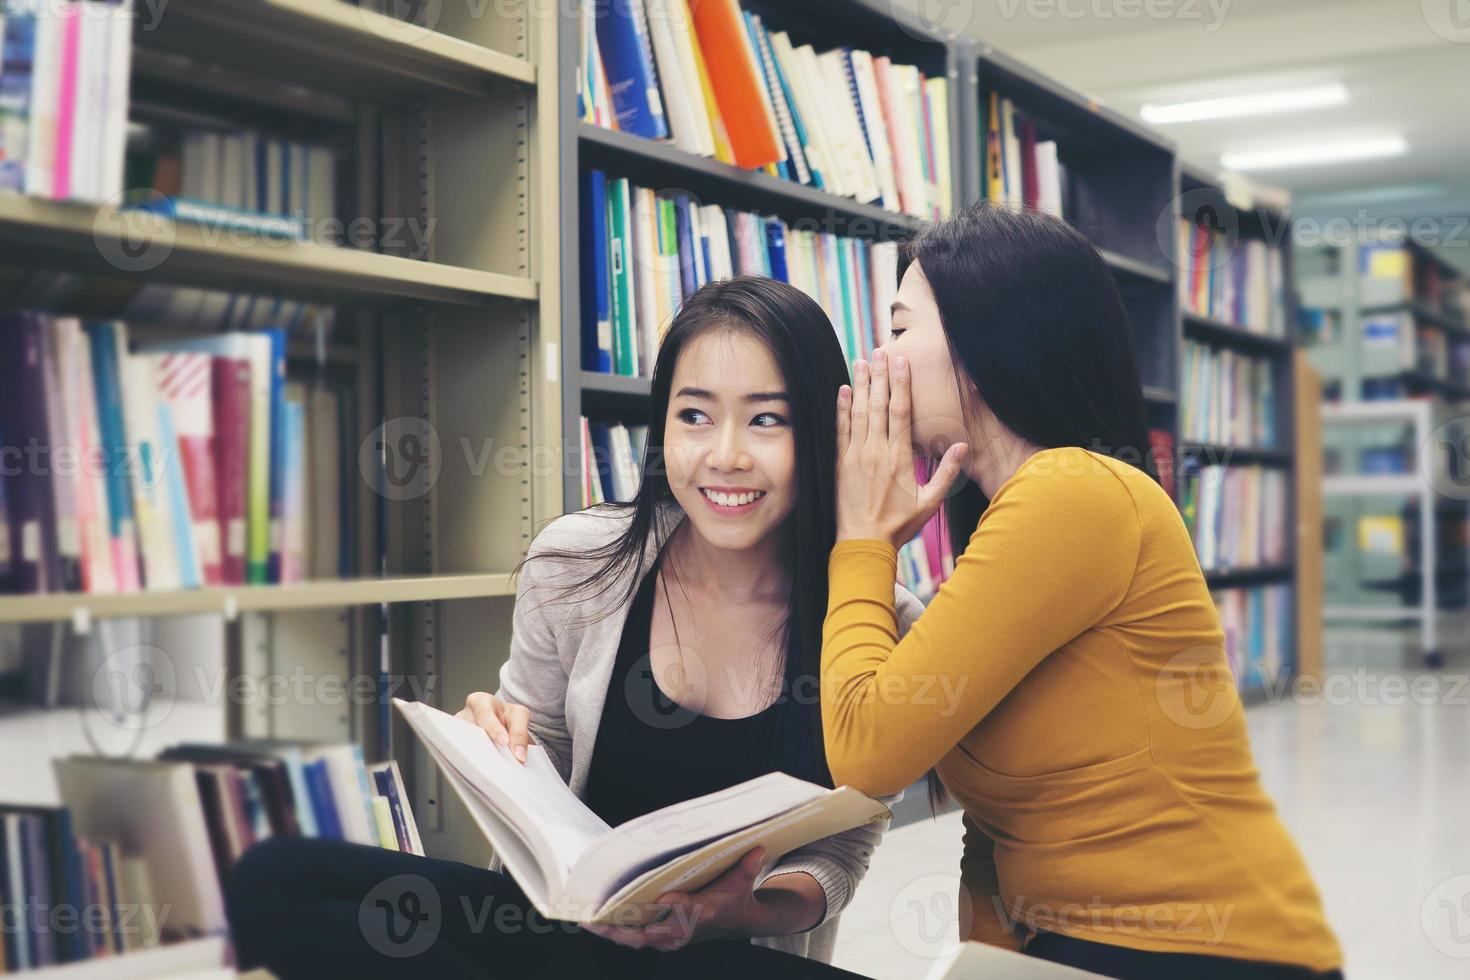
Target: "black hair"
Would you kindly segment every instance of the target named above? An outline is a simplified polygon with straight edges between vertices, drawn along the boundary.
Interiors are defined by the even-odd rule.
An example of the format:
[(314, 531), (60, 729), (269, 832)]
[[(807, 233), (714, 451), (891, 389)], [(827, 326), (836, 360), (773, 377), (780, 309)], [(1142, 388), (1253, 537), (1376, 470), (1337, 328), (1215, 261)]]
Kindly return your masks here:
[[(1149, 448), (1145, 408), (1129, 322), (1114, 278), (1095, 247), (1075, 228), (1046, 212), (981, 203), (927, 227), (900, 251), (899, 280), (911, 263), (918, 262), (936, 301), (967, 414), (977, 395), (1002, 425), (1023, 439), (1042, 448), (1081, 447), (1148, 470)], [(988, 502), (978, 484), (969, 481), (946, 500), (946, 513), (956, 556), (963, 550)]]
[(827, 608), (827, 567), (836, 532), (836, 401), (839, 388), (849, 380), (848, 367), (830, 319), (814, 300), (794, 286), (762, 276), (740, 276), (703, 285), (682, 303), (661, 343), (652, 375), (649, 427), (639, 488), (632, 502), (594, 506), (591, 512), (610, 517), (632, 516), (625, 531), (607, 545), (585, 552), (544, 551), (536, 555), (587, 561), (587, 571), (559, 594), (603, 595), (620, 579), (627, 583), (619, 602), (630, 603), (640, 584), (637, 572), (650, 549), (650, 532), (657, 532), (659, 545), (667, 541), (668, 528), (656, 527), (663, 504), (674, 500), (664, 460), (665, 431), (674, 370), (681, 353), (697, 338), (719, 331), (740, 331), (754, 337), (769, 350), (785, 382), (795, 453), (795, 506), (782, 528), (791, 581), (788, 615), (778, 626), (785, 651), (782, 695), (775, 709), (771, 754), (777, 769), (830, 787), (815, 680), (820, 674), (822, 628)]
[[(980, 203), (926, 228), (899, 250), (898, 279), (917, 261), (935, 298), (953, 362), (968, 431), (973, 431), (973, 400), (978, 396), (1002, 426), (1040, 448), (1081, 447), (1148, 469), (1148, 437), (1146, 415), (1132, 337), (1123, 303), (1112, 274), (1093, 245), (1072, 226), (1045, 212)], [(979, 484), (965, 479), (945, 500), (945, 515), (955, 556), (961, 555), (989, 502)], [(937, 812), (946, 796), (932, 772), (929, 779), (930, 804)]]

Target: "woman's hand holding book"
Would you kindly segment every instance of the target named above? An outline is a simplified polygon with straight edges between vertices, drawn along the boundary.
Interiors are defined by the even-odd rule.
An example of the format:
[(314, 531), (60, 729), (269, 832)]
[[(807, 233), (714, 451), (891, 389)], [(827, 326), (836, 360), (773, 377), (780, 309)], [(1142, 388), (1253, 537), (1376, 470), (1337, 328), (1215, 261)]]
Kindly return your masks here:
[(529, 733), (530, 711), (524, 706), (507, 702), (494, 695), (484, 692), (473, 692), (467, 696), (465, 707), (456, 713), (455, 717), (472, 722), (482, 728), (496, 744), (509, 748), (516, 759), (524, 765), (531, 738)]

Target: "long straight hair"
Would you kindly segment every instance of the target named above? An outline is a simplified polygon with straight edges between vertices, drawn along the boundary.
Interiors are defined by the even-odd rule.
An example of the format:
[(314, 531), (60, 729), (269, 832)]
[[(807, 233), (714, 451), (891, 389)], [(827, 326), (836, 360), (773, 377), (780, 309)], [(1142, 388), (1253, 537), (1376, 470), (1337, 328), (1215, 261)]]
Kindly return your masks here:
[[(584, 552), (543, 551), (536, 556), (585, 562), (585, 571), (559, 594), (604, 596), (617, 580), (626, 583), (616, 602), (630, 603), (640, 584), (638, 572), (649, 552), (666, 541), (670, 529), (658, 526), (659, 516), (674, 499), (665, 464), (665, 431), (673, 377), (679, 357), (695, 339), (724, 331), (742, 332), (760, 341), (771, 354), (785, 383), (795, 454), (795, 506), (782, 527), (783, 553), (789, 562), (791, 587), (787, 618), (778, 626), (784, 651), (783, 690), (775, 709), (771, 754), (777, 769), (829, 787), (832, 779), (826, 764), (816, 680), (820, 677), (822, 627), (827, 607), (827, 565), (836, 530), (836, 398), (841, 385), (849, 381), (847, 364), (828, 316), (815, 301), (794, 286), (762, 276), (740, 276), (704, 285), (684, 301), (661, 344), (653, 371), (648, 433), (639, 488), (631, 502), (595, 506), (591, 512), (614, 518), (630, 516), (626, 529), (607, 545)], [(659, 545), (649, 544), (655, 531)]]
[[(929, 226), (900, 249), (898, 279), (917, 261), (934, 295), (947, 340), (968, 432), (974, 430), (974, 399), (979, 397), (1005, 428), (1031, 443), (1046, 448), (1079, 447), (1109, 455), (1147, 470), (1147, 424), (1133, 341), (1123, 304), (1113, 277), (1094, 246), (1070, 225), (1043, 212), (1000, 207), (982, 203)], [(990, 502), (977, 482), (966, 481), (945, 501), (945, 515), (955, 556), (962, 554)], [(928, 775), (928, 801), (937, 814), (948, 797), (935, 771)]]
[[(1123, 303), (1112, 275), (1092, 243), (1064, 221), (1037, 210), (1000, 207), (981, 203), (928, 227), (901, 250), (898, 272), (900, 281), (909, 264), (917, 261), (934, 295), (950, 350), (968, 427), (973, 431), (973, 399), (979, 397), (1002, 425), (1023, 439), (1042, 448), (1078, 447), (1110, 456), (1150, 472), (1146, 415), (1133, 341)], [(946, 513), (955, 554), (960, 555), (989, 503), (979, 485), (969, 481), (946, 500)]]

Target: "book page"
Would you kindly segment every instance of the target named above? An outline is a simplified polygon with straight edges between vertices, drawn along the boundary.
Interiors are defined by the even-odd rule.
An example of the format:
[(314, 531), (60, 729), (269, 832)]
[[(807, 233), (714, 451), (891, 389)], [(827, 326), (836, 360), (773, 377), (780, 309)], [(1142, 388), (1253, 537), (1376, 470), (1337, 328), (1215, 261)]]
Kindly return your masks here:
[(520, 833), (543, 860), (549, 859), (554, 865), (543, 869), (551, 879), (564, 880), (573, 864), (610, 828), (571, 792), (540, 745), (529, 747), (527, 765), (516, 761), (509, 750), (494, 743), (480, 727), (424, 704), (394, 699), (425, 743), (436, 751), (436, 761), (455, 770), (458, 775)]
[(596, 906), (623, 883), (681, 853), (828, 795), (831, 791), (777, 771), (712, 794), (675, 804), (623, 823), (593, 844), (576, 864), (567, 888), (576, 898)]

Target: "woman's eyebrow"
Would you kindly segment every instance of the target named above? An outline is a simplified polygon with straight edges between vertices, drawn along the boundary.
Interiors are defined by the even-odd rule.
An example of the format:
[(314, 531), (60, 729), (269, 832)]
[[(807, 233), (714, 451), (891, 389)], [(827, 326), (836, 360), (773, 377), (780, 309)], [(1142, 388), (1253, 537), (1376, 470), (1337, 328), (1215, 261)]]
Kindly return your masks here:
[[(745, 394), (742, 398), (746, 403), (768, 401), (790, 401), (789, 397), (785, 391), (769, 391), (767, 392), (756, 392)], [(706, 389), (690, 387), (684, 387), (677, 392), (675, 397), (688, 397), (715, 400), (716, 396), (710, 391)]]
[(890, 312), (900, 312), (898, 311), (912, 312), (911, 308), (901, 301), (896, 300), (891, 303)]

